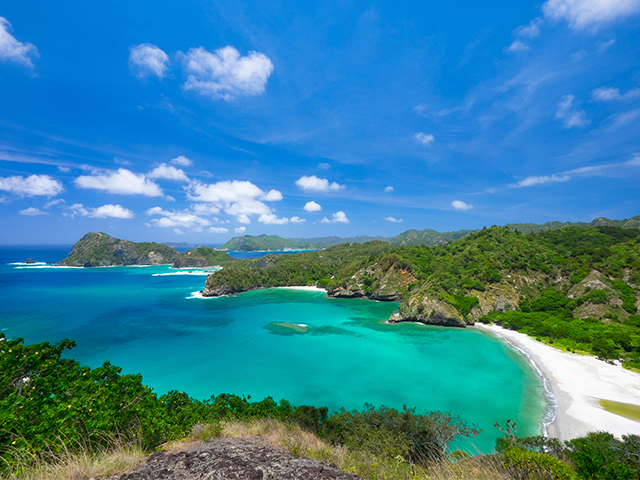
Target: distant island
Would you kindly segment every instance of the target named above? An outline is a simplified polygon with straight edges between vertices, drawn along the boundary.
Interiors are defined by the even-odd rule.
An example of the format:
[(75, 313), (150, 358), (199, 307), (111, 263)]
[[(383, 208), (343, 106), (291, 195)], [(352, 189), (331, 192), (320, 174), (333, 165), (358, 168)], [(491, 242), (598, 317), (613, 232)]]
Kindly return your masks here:
[[(326, 248), (330, 246), (345, 243), (363, 243), (376, 240), (385, 242), (398, 246), (428, 246), (441, 245), (458, 240), (479, 230), (462, 230), (451, 232), (438, 232), (432, 229), (417, 230), (410, 229), (394, 237), (382, 237), (362, 236), (342, 238), (335, 236), (312, 238), (296, 238), (286, 239), (276, 235), (268, 235), (264, 234), (256, 236), (247, 235), (234, 237), (215, 250), (240, 251), (270, 251), (316, 249)], [(629, 229), (640, 229), (640, 216), (635, 216), (629, 219), (621, 220), (612, 220), (602, 217), (597, 218), (590, 222), (567, 222), (551, 221), (543, 224), (525, 223), (514, 223), (503, 225), (511, 230), (523, 233), (537, 233), (569, 227), (596, 227), (608, 226)]]
[(57, 264), (63, 266), (93, 267), (112, 266), (150, 265), (173, 264), (173, 268), (203, 268), (213, 266), (222, 266), (233, 260), (227, 253), (218, 251), (204, 246), (199, 246), (194, 249), (181, 253), (167, 245), (153, 242), (133, 242), (116, 238), (101, 232), (90, 232), (85, 235), (77, 242), (73, 246), (68, 256)]

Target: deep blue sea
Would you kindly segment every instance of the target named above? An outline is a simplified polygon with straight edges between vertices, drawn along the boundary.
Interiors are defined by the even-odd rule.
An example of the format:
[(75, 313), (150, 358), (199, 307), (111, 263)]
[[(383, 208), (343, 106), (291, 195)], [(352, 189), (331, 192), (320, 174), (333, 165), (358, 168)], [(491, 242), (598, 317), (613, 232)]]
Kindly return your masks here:
[[(107, 360), (123, 368), (123, 373), (142, 373), (144, 382), (160, 394), (175, 388), (201, 400), (223, 392), (250, 395), (255, 401), (268, 396), (294, 403), (328, 407), (332, 410), (362, 408), (365, 403), (400, 408), (404, 405), (423, 410), (439, 410), (455, 413), (486, 430), (472, 441), (473, 447), (461, 441), (457, 445), (470, 451), (490, 452), (499, 433), (493, 423), (516, 420), (521, 435), (539, 435), (546, 405), (541, 382), (524, 358), (498, 339), (474, 329), (450, 329), (413, 324), (389, 325), (384, 322), (397, 308), (399, 304), (356, 300), (325, 298), (321, 292), (286, 289), (273, 289), (250, 292), (227, 298), (199, 298), (196, 293), (203, 288), (207, 273), (192, 269), (181, 271), (164, 266), (136, 267), (74, 268), (22, 264), (28, 256), (38, 262), (57, 262), (68, 254), (71, 246), (21, 247), (0, 247), (0, 329), (8, 338), (23, 337), (27, 343), (73, 339), (78, 345), (68, 355), (93, 368)], [(304, 325), (304, 334), (281, 323)]]

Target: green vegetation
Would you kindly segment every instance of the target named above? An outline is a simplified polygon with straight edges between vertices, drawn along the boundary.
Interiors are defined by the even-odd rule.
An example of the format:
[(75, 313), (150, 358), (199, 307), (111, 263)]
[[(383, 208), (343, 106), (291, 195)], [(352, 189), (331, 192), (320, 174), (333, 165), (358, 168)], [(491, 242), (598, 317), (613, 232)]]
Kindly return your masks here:
[(173, 266), (175, 268), (202, 268), (214, 266), (226, 266), (231, 264), (236, 261), (225, 252), (218, 251), (212, 248), (203, 246), (199, 246), (194, 249), (178, 254)]
[(618, 402), (607, 400), (599, 400), (599, 404), (606, 410), (610, 412), (633, 420), (640, 421), (640, 406), (636, 405)]
[(386, 242), (377, 241), (360, 244), (341, 244), (320, 251), (286, 255), (268, 255), (260, 259), (237, 261), (207, 279), (205, 294), (221, 295), (266, 287), (316, 284), (329, 290), (329, 295), (401, 301), (398, 320), (415, 320), (427, 323), (463, 326), (476, 321), (497, 323), (568, 350), (588, 352), (606, 359), (623, 359), (626, 367), (640, 368), (640, 316), (637, 312), (640, 277), (640, 244), (637, 230), (604, 226), (600, 227), (569, 227), (527, 235), (502, 227), (492, 227), (466, 236), (458, 241), (432, 247), (395, 247)]
[(264, 235), (254, 236), (247, 235), (239, 237), (234, 237), (219, 248), (224, 250), (237, 251), (263, 251), (274, 250), (295, 249), (300, 248), (298, 243), (292, 240), (286, 239), (276, 235)]
[(59, 265), (92, 267), (118, 265), (147, 265), (173, 263), (179, 253), (169, 246), (153, 242), (146, 242), (136, 243), (115, 238), (103, 233), (96, 233), (92, 232), (85, 235), (75, 244), (67, 257), (58, 263)]

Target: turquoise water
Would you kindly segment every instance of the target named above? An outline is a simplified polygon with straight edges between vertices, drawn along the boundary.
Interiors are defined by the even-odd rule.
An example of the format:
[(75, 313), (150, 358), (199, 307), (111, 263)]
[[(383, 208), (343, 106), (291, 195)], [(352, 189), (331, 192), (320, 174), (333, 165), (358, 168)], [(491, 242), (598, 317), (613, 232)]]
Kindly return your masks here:
[[(167, 267), (56, 268), (44, 265), (8, 265), (31, 256), (36, 260), (54, 261), (64, 257), (69, 248), (38, 250), (4, 249), (0, 250), (0, 330), (9, 337), (24, 337), (28, 343), (69, 338), (78, 342), (70, 354), (83, 364), (95, 367), (107, 360), (123, 368), (124, 373), (142, 373), (144, 382), (160, 393), (177, 388), (200, 400), (223, 392), (251, 395), (254, 400), (269, 396), (299, 404), (360, 409), (365, 402), (399, 408), (406, 405), (422, 410), (440, 410), (456, 413), (486, 430), (472, 442), (482, 452), (491, 451), (498, 433), (493, 422), (518, 421), (520, 434), (539, 434), (545, 406), (541, 383), (525, 360), (499, 340), (473, 329), (448, 329), (414, 324), (388, 325), (384, 322), (397, 308), (397, 304), (325, 298), (322, 293), (287, 289), (272, 289), (245, 293), (232, 298), (199, 298), (193, 294), (203, 287), (206, 276), (197, 271), (177, 272)], [(303, 334), (281, 323), (305, 325)]]

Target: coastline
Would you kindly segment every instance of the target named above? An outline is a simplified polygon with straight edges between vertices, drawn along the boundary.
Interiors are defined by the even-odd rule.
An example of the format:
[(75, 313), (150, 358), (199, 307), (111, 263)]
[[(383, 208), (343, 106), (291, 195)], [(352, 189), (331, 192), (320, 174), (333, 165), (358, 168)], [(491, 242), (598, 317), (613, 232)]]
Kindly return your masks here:
[(525, 354), (538, 372), (556, 402), (555, 416), (545, 428), (547, 435), (563, 441), (582, 436), (593, 431), (607, 431), (618, 437), (627, 434), (640, 434), (640, 422), (629, 419), (606, 411), (599, 405), (598, 400), (605, 400), (640, 405), (640, 375), (617, 366), (610, 365), (591, 356), (584, 356), (565, 352), (544, 344), (522, 333), (506, 329), (496, 325), (487, 325), (476, 323), (476, 328), (502, 338), (509, 345)]

